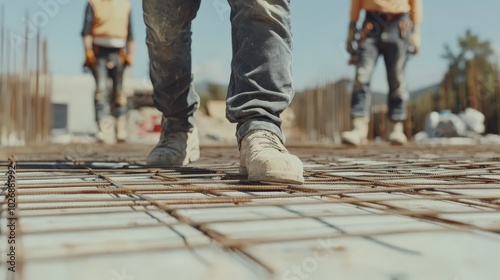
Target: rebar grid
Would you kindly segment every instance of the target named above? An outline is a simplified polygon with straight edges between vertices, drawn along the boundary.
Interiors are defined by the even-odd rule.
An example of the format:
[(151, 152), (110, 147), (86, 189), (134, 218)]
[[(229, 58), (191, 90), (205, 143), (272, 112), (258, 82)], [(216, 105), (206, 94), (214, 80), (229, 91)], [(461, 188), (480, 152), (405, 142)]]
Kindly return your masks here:
[[(15, 156), (17, 177), (17, 219), (22, 228), (17, 237), (23, 244), (22, 261), (49, 260), (115, 254), (191, 249), (217, 245), (238, 255), (263, 270), (273, 274), (273, 268), (250, 250), (254, 245), (295, 241), (386, 236), (422, 233), (449, 232), (462, 232), (489, 236), (500, 242), (500, 146), (463, 147), (371, 146), (356, 149), (336, 146), (295, 146), (290, 149), (305, 162), (306, 184), (301, 186), (248, 182), (244, 176), (238, 174), (238, 155), (236, 147), (204, 147), (200, 161), (188, 167), (172, 168), (149, 168), (142, 165), (150, 147), (130, 145), (112, 146), (82, 145), (17, 148), (0, 152), (0, 157)], [(67, 235), (70, 241), (34, 244), (31, 240), (43, 240), (49, 235), (60, 236)], [(123, 240), (121, 244), (90, 239), (91, 235)], [(167, 229), (169, 234), (148, 236), (148, 231)], [(2, 224), (7, 219), (7, 206), (4, 202), (1, 207)], [(8, 161), (2, 161), (0, 169), (4, 175), (7, 170)], [(0, 234), (0, 242), (5, 243), (6, 234), (3, 230)], [(370, 223), (383, 223), (383, 227), (371, 228)], [(344, 225), (345, 221), (359, 221), (358, 225)], [(87, 236), (80, 240), (74, 236)]]

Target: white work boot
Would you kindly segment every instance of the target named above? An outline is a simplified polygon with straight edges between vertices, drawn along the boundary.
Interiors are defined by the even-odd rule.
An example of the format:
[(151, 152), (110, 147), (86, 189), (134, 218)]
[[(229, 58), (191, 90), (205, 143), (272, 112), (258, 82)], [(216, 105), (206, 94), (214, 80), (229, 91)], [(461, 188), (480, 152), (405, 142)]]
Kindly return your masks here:
[(127, 130), (127, 117), (125, 116), (121, 116), (116, 119), (116, 134), (117, 142), (120, 143), (124, 143), (126, 140), (128, 135)]
[(104, 118), (98, 122), (98, 128), (99, 130), (96, 136), (98, 142), (106, 144), (114, 144), (116, 143), (115, 132), (115, 121), (113, 117), (107, 117), (105, 118)]
[(240, 173), (244, 175), (248, 175), (248, 181), (296, 184), (304, 184), (303, 167), (301, 160), (297, 157), (289, 153), (282, 143), (278, 136), (271, 132), (266, 130), (257, 130), (251, 132), (242, 139), (240, 150)]
[(150, 166), (161, 167), (180, 166), (184, 166), (199, 159), (200, 155), (198, 132), (197, 128), (195, 127), (189, 132), (181, 132), (167, 133), (163, 131), (161, 133), (160, 141), (147, 157), (146, 165)]
[(390, 131), (389, 136), (388, 138), (391, 144), (396, 145), (402, 145), (407, 144), (408, 140), (404, 132), (404, 124), (401, 120), (397, 122), (389, 121), (389, 130), (387, 131)]
[(369, 126), (369, 119), (367, 118), (353, 118), (352, 123), (353, 129), (349, 131), (346, 131), (341, 134), (342, 142), (346, 144), (354, 145), (358, 146), (367, 144), (368, 130)]

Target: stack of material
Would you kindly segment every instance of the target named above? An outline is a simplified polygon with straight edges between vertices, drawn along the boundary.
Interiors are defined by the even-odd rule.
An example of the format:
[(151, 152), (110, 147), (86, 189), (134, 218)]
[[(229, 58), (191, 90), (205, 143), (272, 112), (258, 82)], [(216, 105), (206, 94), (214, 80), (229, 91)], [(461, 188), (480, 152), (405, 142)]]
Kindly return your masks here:
[(485, 126), (484, 124), (485, 118), (484, 114), (479, 111), (472, 108), (468, 108), (458, 114), (454, 114), (447, 110), (436, 112), (431, 112), (427, 117), (425, 127), (425, 132), (421, 132), (414, 136), (417, 142), (440, 142), (445, 141), (446, 143), (471, 144), (477, 143), (481, 138), (481, 134), (485, 132)]

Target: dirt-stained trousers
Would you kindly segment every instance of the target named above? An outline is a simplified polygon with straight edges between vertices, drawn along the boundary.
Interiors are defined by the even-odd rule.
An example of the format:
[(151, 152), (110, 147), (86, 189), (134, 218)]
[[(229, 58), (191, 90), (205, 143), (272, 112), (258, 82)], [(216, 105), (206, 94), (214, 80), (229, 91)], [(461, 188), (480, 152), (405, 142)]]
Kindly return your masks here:
[[(261, 129), (271, 131), (284, 141), (281, 125), (280, 115), (288, 106), (294, 95), (291, 67), (292, 63), (292, 36), (290, 28), (290, 0), (228, 0), (231, 9), (230, 20), (232, 24), (232, 46), (233, 52), (230, 81), (226, 103), (226, 115), (229, 121), (237, 123), (237, 135), (238, 142), (251, 131)], [(168, 132), (190, 131), (195, 123), (194, 115), (199, 105), (199, 98), (192, 87), (191, 44), (191, 23), (198, 11), (201, 0), (143, 0), (144, 20), (147, 27), (147, 42), (150, 58), (150, 74), (154, 89), (154, 100), (157, 107), (163, 114), (166, 120), (161, 126)]]

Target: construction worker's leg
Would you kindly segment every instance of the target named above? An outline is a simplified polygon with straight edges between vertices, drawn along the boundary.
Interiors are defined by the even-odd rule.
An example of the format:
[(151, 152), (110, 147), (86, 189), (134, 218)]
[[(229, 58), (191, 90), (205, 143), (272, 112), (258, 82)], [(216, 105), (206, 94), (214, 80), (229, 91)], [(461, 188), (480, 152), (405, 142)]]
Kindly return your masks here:
[(119, 142), (125, 141), (127, 137), (127, 97), (124, 92), (123, 85), (124, 65), (120, 58), (118, 53), (114, 53), (112, 56), (113, 61), (116, 66), (110, 71), (110, 75), (112, 80), (113, 87), (112, 91), (113, 101), (113, 113), (116, 119), (116, 137)]
[(114, 119), (110, 113), (110, 106), (109, 102), (110, 98), (110, 93), (107, 86), (108, 84), (108, 73), (107, 64), (109, 60), (108, 54), (102, 48), (97, 55), (97, 65), (93, 72), (96, 79), (95, 108), (98, 131), (96, 137), (98, 141), (110, 144), (115, 143), (114, 132)]
[(105, 57), (97, 57), (97, 62), (95, 67), (92, 72), (95, 79), (96, 84), (96, 88), (94, 97), (95, 113), (95, 118), (97, 123), (103, 119), (109, 117), (110, 113), (109, 100), (109, 94), (107, 90), (107, 83), (108, 75), (106, 66), (106, 62), (107, 62)]
[(150, 60), (150, 74), (154, 89), (154, 101), (156, 106), (163, 114), (166, 119), (162, 125), (164, 131), (173, 132), (186, 132), (191, 130), (195, 123), (194, 115), (199, 105), (199, 97), (192, 88), (191, 57), (191, 22), (195, 17), (200, 5), (200, 0), (143, 0), (144, 19), (147, 29), (147, 43)]
[(157, 108), (163, 113), (162, 130), (159, 142), (147, 157), (147, 165), (160, 167), (167, 166), (181, 166), (197, 160), (200, 156), (199, 143), (194, 115), (199, 105), (199, 97), (195, 92), (192, 86), (191, 59), (191, 22), (195, 17), (200, 5), (200, 0), (143, 0), (144, 20), (147, 27), (147, 43), (150, 60), (150, 74), (154, 89), (154, 101)]
[(233, 51), (232, 70), (227, 99), (227, 116), (229, 121), (238, 123), (237, 136), (238, 142), (252, 130), (267, 130), (275, 134), (284, 142), (284, 137), (282, 132), (280, 115), (288, 106), (294, 95), (291, 66), (292, 62), (292, 36), (290, 28), (290, 9), (288, 0), (229, 0), (232, 9), (231, 16)]
[(282, 132), (280, 115), (289, 105), (294, 95), (294, 90), (291, 67), (292, 63), (292, 36), (290, 26), (290, 8), (289, 0), (228, 0), (231, 7), (232, 36), (233, 49), (232, 72), (228, 91), (226, 115), (229, 121), (237, 123), (236, 137), (240, 146), (240, 172), (248, 175), (248, 179), (252, 181), (263, 181), (297, 183), (304, 183), (302, 162), (295, 156), (289, 154), (283, 145), (285, 138)]
[(407, 103), (409, 98), (409, 94), (406, 88), (405, 77), (405, 66), (407, 58), (408, 42), (399, 35), (399, 28), (396, 32), (392, 32), (390, 36), (387, 37), (387, 41), (383, 43), (383, 51), (385, 63), (387, 71), (387, 77), (389, 86), (388, 105), (388, 117), (390, 121), (389, 138), (390, 141), (395, 144), (402, 144), (408, 142), (404, 132), (403, 122), (407, 119)]
[(371, 102), (370, 83), (374, 67), (375, 67), (377, 59), (379, 55), (378, 42), (377, 38), (366, 38), (360, 45), (358, 52), (359, 59), (357, 64), (353, 92), (351, 98), (351, 109), (352, 125), (353, 129), (342, 133), (342, 141), (347, 144), (358, 145), (365, 144), (367, 141)]

